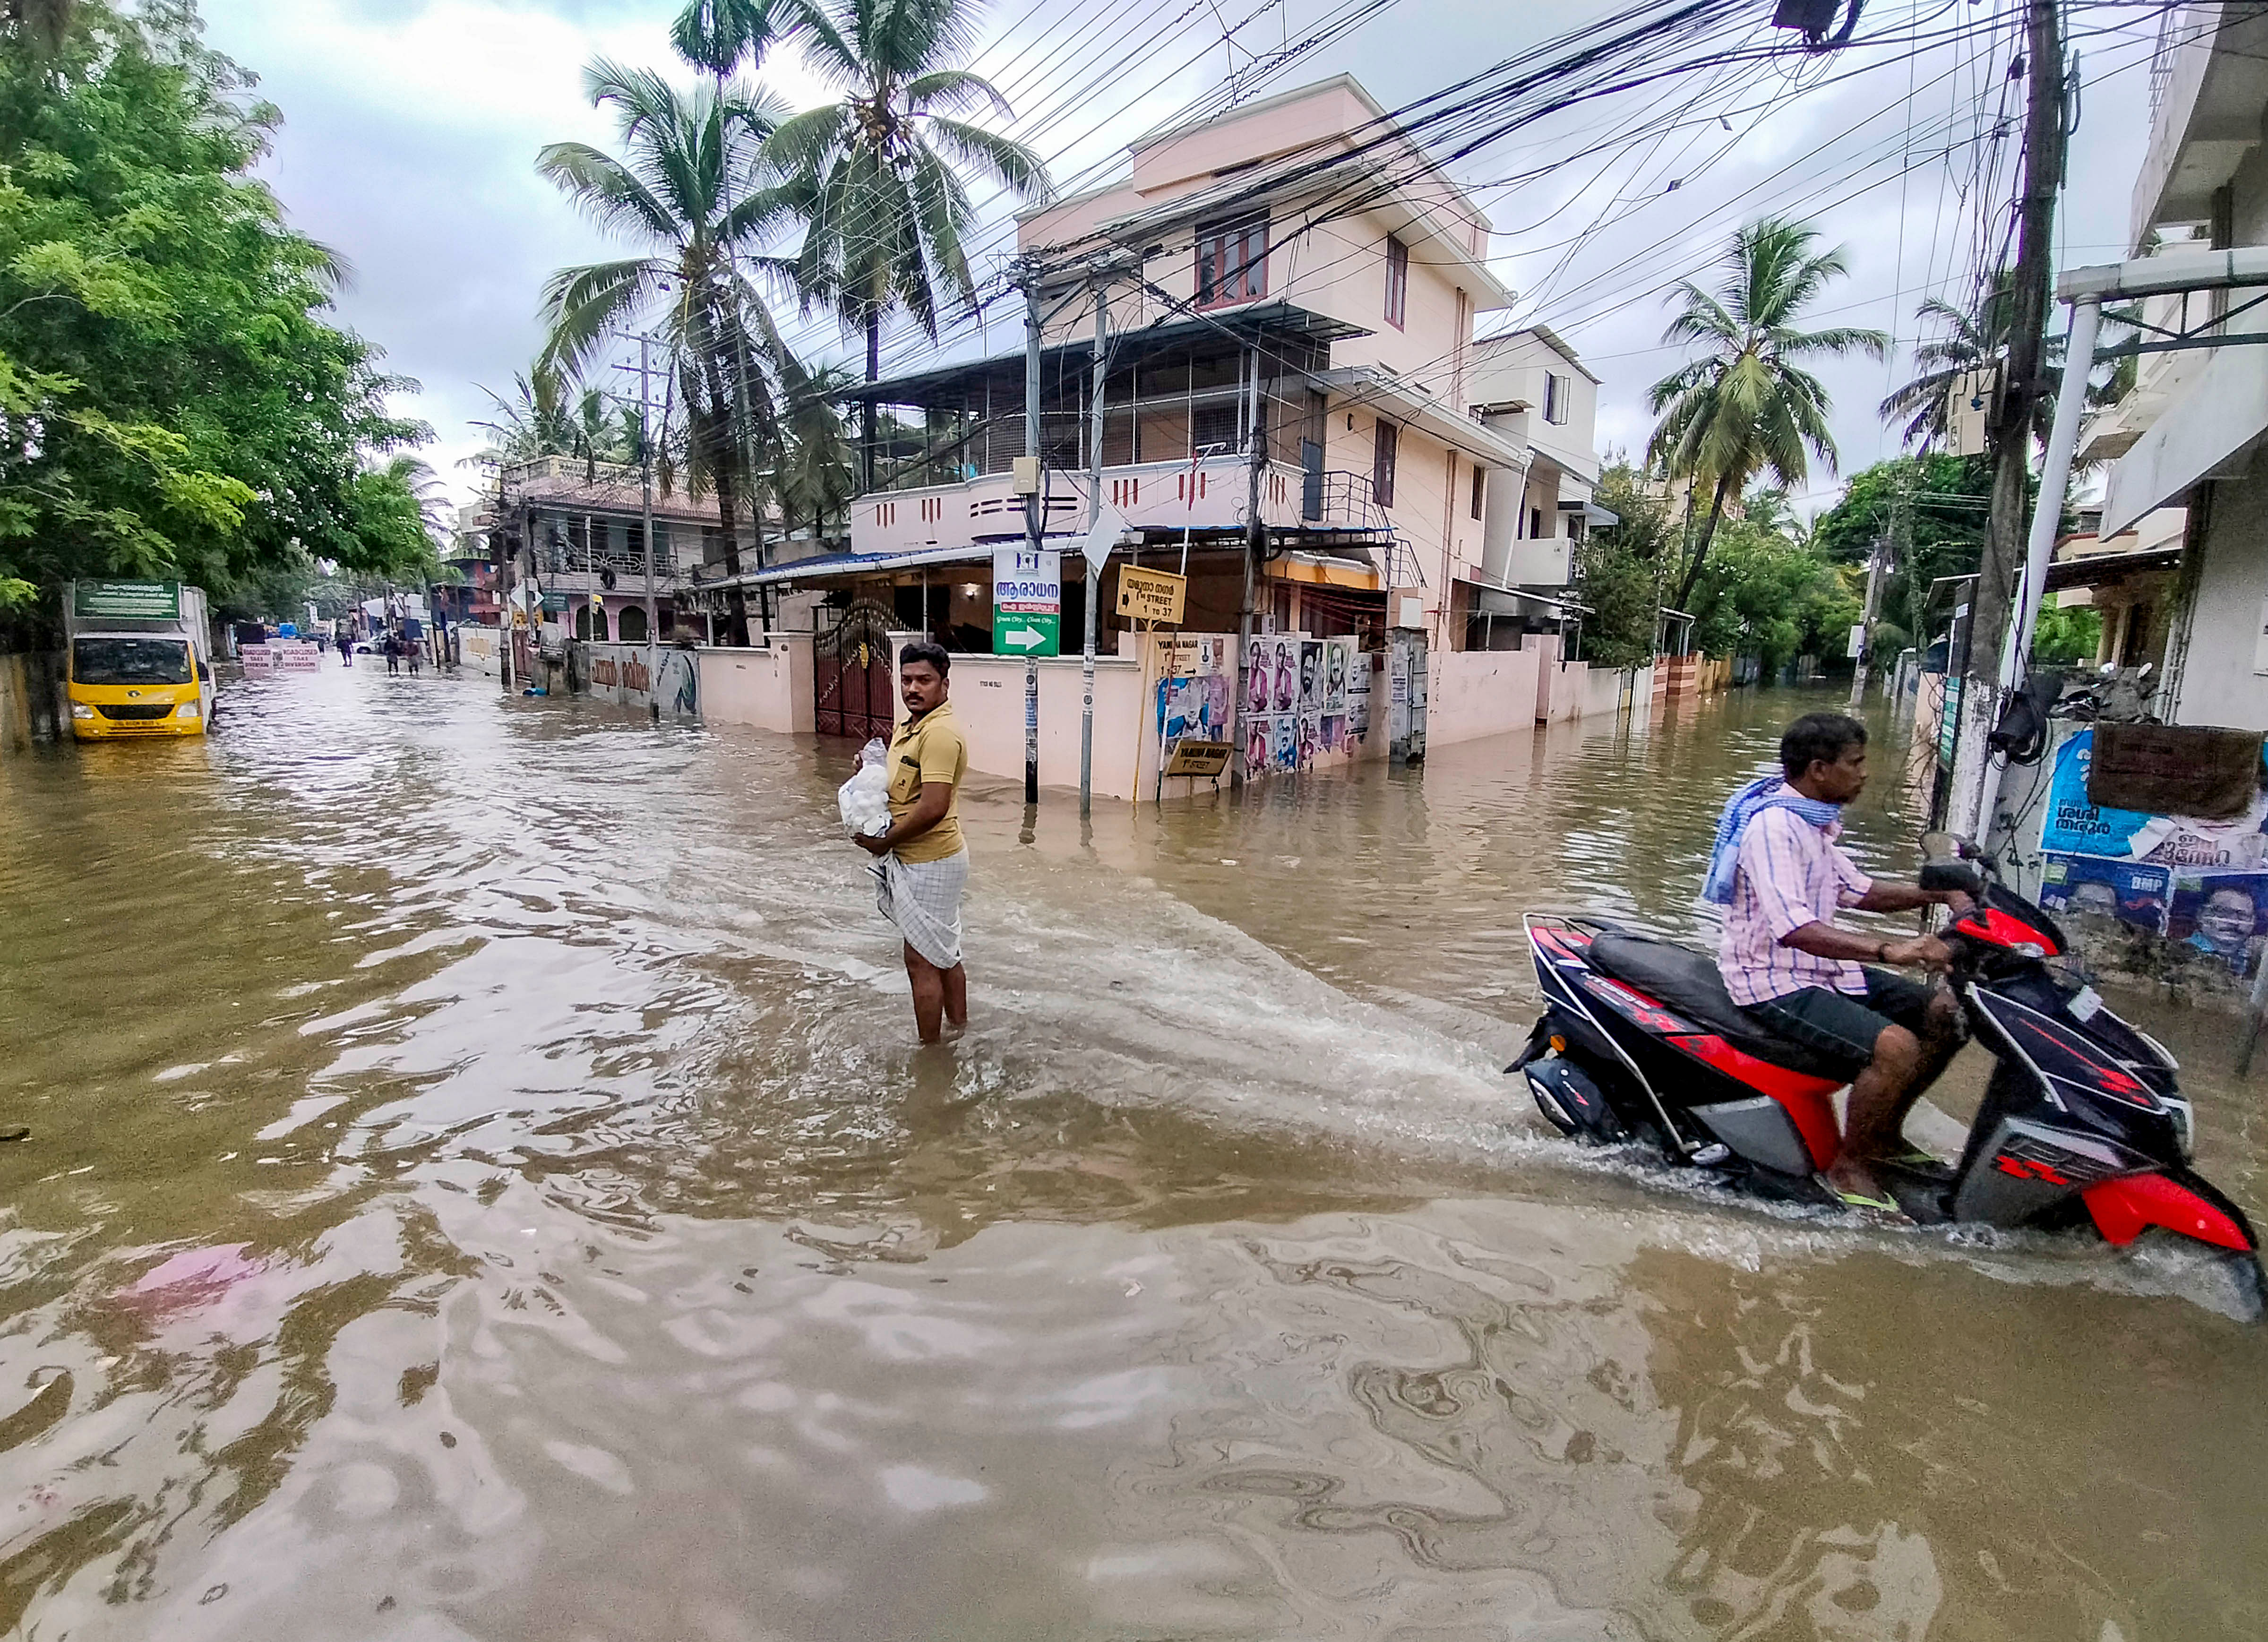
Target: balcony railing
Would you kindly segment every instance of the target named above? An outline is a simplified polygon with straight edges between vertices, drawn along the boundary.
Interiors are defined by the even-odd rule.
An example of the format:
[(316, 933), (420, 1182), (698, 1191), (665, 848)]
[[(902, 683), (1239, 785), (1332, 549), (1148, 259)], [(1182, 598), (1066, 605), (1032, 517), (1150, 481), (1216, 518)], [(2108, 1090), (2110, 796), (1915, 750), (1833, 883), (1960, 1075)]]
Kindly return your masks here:
[[(918, 490), (869, 492), (850, 505), (851, 550), (863, 555), (913, 552), (922, 549), (1011, 541), (1024, 534), (1025, 504), (1005, 473)], [(1250, 465), (1243, 456), (1228, 454), (1200, 460), (1114, 466), (1102, 469), (1103, 499), (1133, 526), (1150, 530), (1225, 530), (1246, 525), (1251, 484)], [(1383, 510), (1375, 504), (1366, 476), (1347, 474), (1310, 475), (1288, 463), (1269, 462), (1261, 471), (1261, 519), (1273, 528), (1378, 533), (1388, 528)], [(1075, 534), (1088, 514), (1087, 477), (1083, 473), (1050, 473), (1045, 532), (1050, 535)]]

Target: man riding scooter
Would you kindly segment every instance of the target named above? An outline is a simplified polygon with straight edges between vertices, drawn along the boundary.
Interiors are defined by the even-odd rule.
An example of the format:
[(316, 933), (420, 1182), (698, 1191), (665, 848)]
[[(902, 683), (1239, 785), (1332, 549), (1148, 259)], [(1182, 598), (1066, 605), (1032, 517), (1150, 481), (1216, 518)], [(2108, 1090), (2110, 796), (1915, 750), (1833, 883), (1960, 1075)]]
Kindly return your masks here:
[(1951, 966), (1953, 953), (1933, 935), (1888, 941), (1836, 928), (1838, 909), (1893, 913), (1942, 903), (1958, 917), (1972, 902), (1962, 890), (1933, 891), (1868, 879), (1838, 845), (1842, 807), (1858, 797), (1867, 781), (1867, 731), (1859, 720), (1821, 711), (1795, 719), (1780, 740), (1781, 775), (1760, 778), (1732, 796), (1720, 818), (1703, 898), (1726, 909), (1718, 967), (1732, 1000), (1771, 1032), (1847, 1067), (1852, 1076), (1841, 1151), (1821, 1181), (1845, 1204), (1890, 1214), (1901, 1212), (1875, 1174), (1876, 1167), (1914, 1155), (1902, 1138), (1904, 1118), (1965, 1041), (1962, 1010), (1943, 981), (1919, 982), (1878, 966), (1919, 968), (1936, 976)]

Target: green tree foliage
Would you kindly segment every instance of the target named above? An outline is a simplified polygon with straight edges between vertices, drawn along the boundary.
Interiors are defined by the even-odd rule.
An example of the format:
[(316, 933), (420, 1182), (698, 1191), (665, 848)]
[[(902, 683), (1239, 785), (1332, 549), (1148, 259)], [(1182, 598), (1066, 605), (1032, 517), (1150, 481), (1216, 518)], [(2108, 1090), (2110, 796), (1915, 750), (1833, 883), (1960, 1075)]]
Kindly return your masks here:
[(2101, 612), (2088, 606), (2061, 609), (2050, 602), (2041, 608), (2034, 634), (2033, 661), (2043, 666), (2067, 666), (2093, 662), (2099, 650), (2102, 628)]
[(1582, 652), (1585, 659), (1606, 667), (1643, 666), (1655, 653), (1660, 582), (1676, 537), (1664, 502), (1647, 489), (1641, 475), (1625, 460), (1617, 459), (1604, 467), (1595, 494), (1600, 506), (1616, 515), (1616, 524), (1591, 531), (1575, 550), (1576, 597), (1591, 612), (1583, 623)]
[(1812, 453), (1832, 473), (1837, 455), (1828, 429), (1829, 395), (1803, 362), (1852, 353), (1883, 358), (1889, 341), (1881, 332), (1848, 327), (1808, 331), (1796, 328), (1803, 311), (1849, 270), (1841, 250), (1816, 253), (1817, 232), (1803, 225), (1770, 217), (1738, 230), (1721, 261), (1722, 283), (1714, 294), (1687, 280), (1679, 286), (1680, 308), (1664, 335), (1664, 342), (1699, 347), (1701, 355), (1653, 386), (1649, 404), (1660, 418), (1647, 451), (1649, 465), (1673, 479), (1689, 480), (1709, 491), (1711, 503), (1683, 568), (1675, 602), (1689, 608), (1727, 503), (1764, 473), (1791, 490), (1805, 482)]
[(342, 271), (330, 253), (288, 228), (275, 196), (253, 174), (279, 115), (270, 106), (246, 100), (247, 77), (198, 41), (195, 11), (186, 4), (129, 11), (99, 0), (11, 12), (0, 43), (0, 603), (53, 593), (67, 578), (110, 573), (176, 577), (225, 591), (307, 556), (370, 569), (431, 563), (431, 545), (385, 457), (425, 436), (420, 425), (388, 415), (383, 396), (403, 383), (379, 373), (374, 349), (325, 320)]
[(1891, 564), (1881, 593), (1870, 648), (1875, 658), (1888, 659), (1907, 646), (1925, 648), (1947, 624), (1958, 600), (1953, 585), (1940, 579), (1972, 574), (1977, 569), (1984, 537), (1992, 469), (1984, 459), (1937, 454), (1894, 459), (1853, 475), (1840, 499), (1815, 520), (1813, 540), (1830, 561), (1846, 566), (1863, 565), (1878, 539), (1889, 541)]
[(1849, 573), (1828, 561), (1814, 544), (1749, 516), (1726, 521), (1719, 532), (1719, 547), (1694, 593), (1695, 647), (1712, 654), (1757, 657), (1768, 678), (1800, 654), (1837, 659), (1845, 653), (1849, 628), (1860, 618), (1862, 601)]

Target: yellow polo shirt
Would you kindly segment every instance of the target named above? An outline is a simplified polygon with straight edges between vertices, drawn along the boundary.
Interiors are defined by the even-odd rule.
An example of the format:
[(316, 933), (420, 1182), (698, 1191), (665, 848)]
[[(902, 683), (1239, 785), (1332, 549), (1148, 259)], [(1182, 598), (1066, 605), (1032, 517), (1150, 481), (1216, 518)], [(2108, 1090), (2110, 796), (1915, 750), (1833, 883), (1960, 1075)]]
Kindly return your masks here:
[(966, 847), (957, 815), (958, 796), (968, 764), (966, 742), (948, 701), (919, 718), (900, 725), (891, 746), (888, 801), (894, 824), (912, 810), (925, 783), (947, 784), (954, 793), (943, 817), (932, 829), (894, 850), (900, 859), (912, 865), (942, 860)]

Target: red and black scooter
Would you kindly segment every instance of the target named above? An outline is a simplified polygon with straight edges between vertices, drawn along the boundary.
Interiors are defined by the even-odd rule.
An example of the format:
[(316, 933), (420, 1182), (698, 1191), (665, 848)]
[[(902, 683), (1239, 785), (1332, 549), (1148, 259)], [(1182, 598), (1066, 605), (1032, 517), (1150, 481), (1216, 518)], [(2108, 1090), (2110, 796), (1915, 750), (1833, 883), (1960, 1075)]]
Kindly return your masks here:
[[(1924, 887), (1968, 889), (1977, 905), (1940, 933), (1956, 956), (1952, 979), (1974, 1035), (1998, 1062), (1957, 1165), (1911, 1161), (1877, 1168), (1883, 1184), (1916, 1221), (2054, 1229), (2090, 1225), (2112, 1244), (2124, 1247), (2154, 1226), (2224, 1252), (2254, 1316), (2265, 1292), (2255, 1233), (2237, 1205), (2190, 1169), (2193, 1120), (2169, 1052), (2112, 1012), (2087, 981), (2051, 917), (2001, 885), (1988, 864), (1948, 858), (1923, 868)], [(1525, 923), (1546, 1009), (1510, 1072), (1522, 1073), (1545, 1119), (1563, 1132), (1594, 1145), (1641, 1139), (1733, 1186), (1785, 1199), (1833, 1203), (1815, 1176), (1832, 1161), (1840, 1139), (1832, 1097), (1846, 1079), (1839, 1069), (1761, 1026), (1730, 1000), (1712, 959), (1664, 939), (1584, 917), (1534, 914)]]

